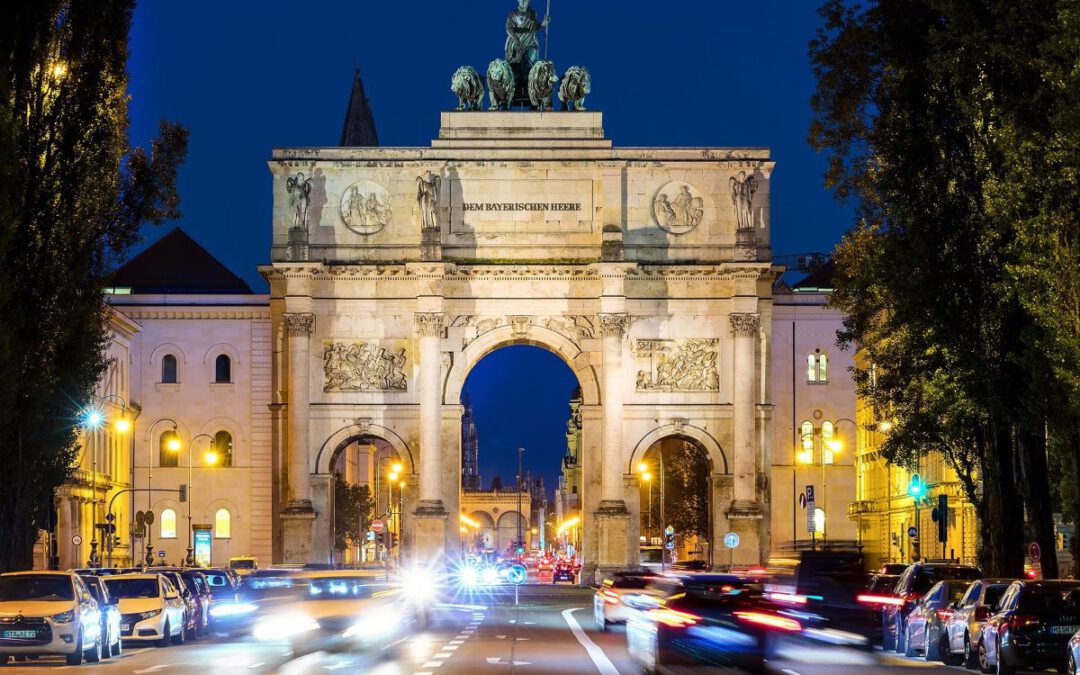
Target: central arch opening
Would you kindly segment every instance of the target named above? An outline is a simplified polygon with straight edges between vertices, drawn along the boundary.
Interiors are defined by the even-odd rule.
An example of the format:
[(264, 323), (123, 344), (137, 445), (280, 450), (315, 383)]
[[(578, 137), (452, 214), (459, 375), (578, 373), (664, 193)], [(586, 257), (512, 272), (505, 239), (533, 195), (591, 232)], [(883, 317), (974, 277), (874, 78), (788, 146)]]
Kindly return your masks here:
[(478, 361), (466, 378), (461, 397), (463, 409), (461, 440), (461, 543), (464, 554), (488, 559), (517, 557), (534, 558), (559, 555), (572, 559), (580, 550), (580, 528), (559, 528), (575, 516), (580, 520), (579, 487), (581, 483), (580, 438), (581, 389), (576, 375), (560, 356), (543, 348), (530, 345), (509, 345), (495, 349)]

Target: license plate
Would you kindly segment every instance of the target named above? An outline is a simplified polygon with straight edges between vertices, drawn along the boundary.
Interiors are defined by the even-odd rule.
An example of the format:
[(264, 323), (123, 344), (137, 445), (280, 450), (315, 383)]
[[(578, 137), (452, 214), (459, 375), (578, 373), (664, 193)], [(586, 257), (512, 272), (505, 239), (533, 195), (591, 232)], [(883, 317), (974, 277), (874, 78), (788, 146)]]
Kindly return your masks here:
[(121, 627), (122, 632), (130, 632), (131, 630), (131, 625), (129, 624), (122, 624)]
[(7, 630), (3, 632), (3, 637), (8, 638), (33, 638), (37, 637), (37, 632), (33, 630)]
[(1072, 635), (1080, 631), (1080, 625), (1070, 625), (1066, 626), (1052, 626), (1049, 631), (1053, 634), (1065, 634)]

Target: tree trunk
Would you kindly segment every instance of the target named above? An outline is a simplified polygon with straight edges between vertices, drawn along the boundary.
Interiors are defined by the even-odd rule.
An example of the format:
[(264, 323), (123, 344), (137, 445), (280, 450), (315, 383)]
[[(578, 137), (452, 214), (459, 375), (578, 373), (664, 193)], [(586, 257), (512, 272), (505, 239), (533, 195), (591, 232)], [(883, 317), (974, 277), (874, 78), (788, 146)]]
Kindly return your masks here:
[(1069, 446), (1072, 465), (1066, 468), (1071, 470), (1069, 483), (1072, 489), (1072, 495), (1071, 518), (1074, 528), (1069, 547), (1072, 555), (1072, 576), (1077, 577), (1080, 573), (1080, 430), (1076, 430), (1069, 435)]
[(980, 431), (980, 443), (983, 449), (983, 514), (980, 524), (982, 543), (979, 554), (982, 571), (988, 577), (1006, 577), (1018, 578), (1023, 575), (1024, 554), (1023, 537), (1015, 536), (1024, 530), (1023, 506), (1016, 489), (1010, 425), (1004, 422), (994, 420)]
[(1059, 578), (1056, 550), (1056, 536), (1050, 492), (1045, 427), (1035, 430), (1022, 426), (1017, 434), (1019, 457), (1021, 462), (1027, 517), (1034, 531), (1035, 539), (1041, 550), (1040, 564), (1043, 579)]

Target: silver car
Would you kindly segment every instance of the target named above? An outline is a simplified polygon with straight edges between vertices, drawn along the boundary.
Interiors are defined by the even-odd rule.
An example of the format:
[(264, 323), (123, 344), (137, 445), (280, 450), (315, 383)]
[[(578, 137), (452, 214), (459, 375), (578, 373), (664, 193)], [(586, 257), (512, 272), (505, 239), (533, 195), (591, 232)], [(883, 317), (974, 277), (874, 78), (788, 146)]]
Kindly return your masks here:
[(971, 582), (956, 580), (944, 580), (934, 585), (920, 601), (908, 616), (905, 629), (905, 656), (923, 655), (927, 661), (939, 661), (945, 634), (945, 624), (953, 615), (956, 602), (963, 598)]
[(979, 667), (977, 648), (985, 622), (993, 613), (994, 608), (1013, 580), (1009, 579), (982, 579), (972, 583), (953, 609), (953, 614), (946, 623), (945, 630), (948, 642), (948, 650), (941, 652), (942, 660), (949, 665), (963, 665), (971, 670)]
[(101, 615), (98, 605), (80, 578), (72, 572), (37, 571), (0, 574), (0, 665), (5, 665), (10, 656), (64, 655), (69, 665), (80, 665), (84, 658), (92, 663), (102, 659)]

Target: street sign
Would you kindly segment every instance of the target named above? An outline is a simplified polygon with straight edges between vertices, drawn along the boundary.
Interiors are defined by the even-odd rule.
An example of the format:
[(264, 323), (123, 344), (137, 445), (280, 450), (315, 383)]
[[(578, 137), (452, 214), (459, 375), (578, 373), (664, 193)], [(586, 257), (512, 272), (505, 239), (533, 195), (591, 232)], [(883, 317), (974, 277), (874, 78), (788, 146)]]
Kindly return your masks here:
[(671, 536), (675, 533), (675, 529), (671, 526), (667, 526), (664, 531), (665, 535)]
[(166, 556), (166, 552), (163, 550), (159, 550), (158, 553), (159, 558), (165, 558)]
[(914, 526), (912, 526), (908, 528), (907, 533), (910, 538), (915, 538), (918, 534), (918, 528)]
[(1033, 563), (1039, 563), (1041, 560), (1041, 548), (1037, 542), (1032, 542), (1029, 547), (1029, 555)]
[(371, 522), (371, 530), (377, 533), (381, 533), (384, 528), (384, 524), (382, 520), (376, 519)]
[(510, 569), (507, 575), (507, 580), (514, 585), (519, 585), (524, 584), (527, 578), (527, 569), (523, 566), (519, 564), (514, 564)]
[(82, 537), (77, 534), (72, 536), (71, 541), (74, 546), (80, 546), (82, 543)]
[(114, 514), (110, 513), (106, 515), (106, 519), (109, 523), (113, 523), (115, 519), (115, 518)]
[(800, 508), (805, 509), (807, 505), (806, 495), (804, 493), (800, 493), (798, 498)]
[(669, 550), (673, 550), (675, 547), (675, 542), (673, 541), (669, 541), (665, 544), (665, 548)]
[(367, 541), (374, 541), (376, 537), (375, 532), (374, 532), (370, 530), (366, 533), (366, 537)]
[(153, 525), (155, 518), (153, 512), (148, 510), (144, 513), (145, 523), (148, 525)]
[(145, 513), (141, 510), (136, 512), (135, 517), (135, 521), (137, 526), (141, 528), (145, 523)]
[(727, 533), (724, 537), (724, 543), (727, 548), (732, 549), (737, 548), (740, 542), (739, 536), (735, 533)]
[(816, 533), (815, 508), (815, 494), (813, 485), (807, 485), (805, 493), (806, 497), (807, 521), (807, 533)]

